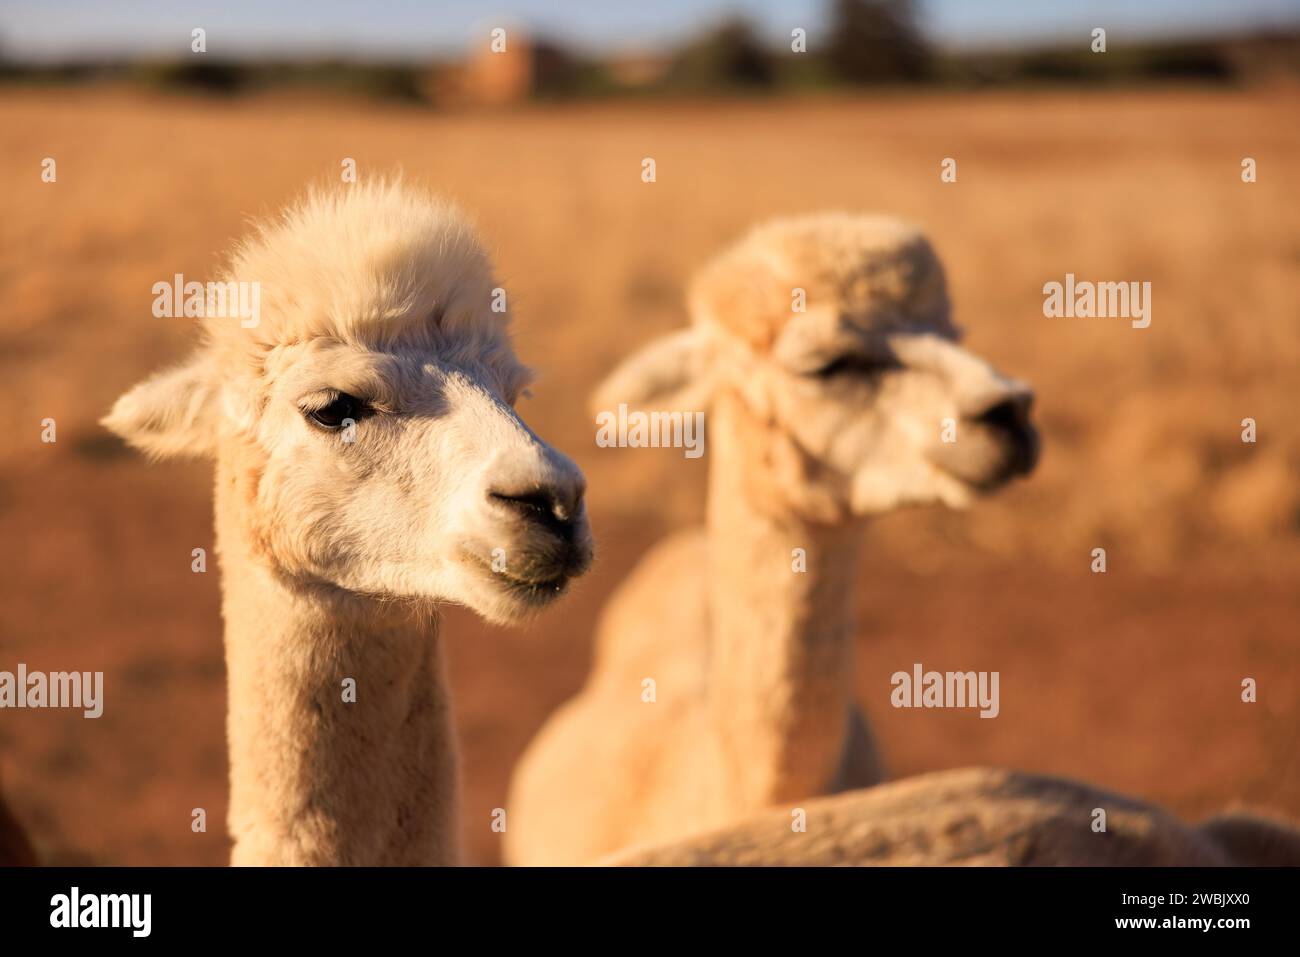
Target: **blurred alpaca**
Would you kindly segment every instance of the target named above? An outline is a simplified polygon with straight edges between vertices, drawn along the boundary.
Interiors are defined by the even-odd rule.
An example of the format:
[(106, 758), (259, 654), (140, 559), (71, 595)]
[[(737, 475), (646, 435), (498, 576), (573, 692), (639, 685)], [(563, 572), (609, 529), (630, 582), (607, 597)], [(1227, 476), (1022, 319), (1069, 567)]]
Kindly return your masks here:
[[(803, 802), (799, 808), (771, 809), (743, 822), (667, 844), (620, 851), (603, 863), (625, 866), (827, 866), (834, 865), (925, 866), (1259, 866), (1300, 865), (1300, 828), (1248, 812), (1223, 813), (1197, 826), (1185, 824), (1158, 807), (1069, 780), (996, 769), (978, 768), (929, 773), (863, 790)], [(793, 815), (804, 814), (797, 830)]]
[(0, 866), (35, 866), (38, 862), (34, 851), (23, 829), (14, 816), (4, 799), (0, 795)]
[(360, 186), (312, 195), (237, 249), (228, 279), (260, 284), (261, 315), (253, 323), (205, 316), (205, 342), (185, 365), (151, 378), (120, 398), (104, 424), (153, 456), (199, 454), (216, 458), (216, 524), (221, 562), (229, 691), (230, 819), (234, 864), (452, 864), (458, 862), (456, 760), (435, 602), (458, 601), (494, 621), (515, 621), (551, 602), (591, 559), (581, 474), (570, 460), (543, 443), (514, 412), (513, 404), (530, 377), (508, 342), (508, 317), (493, 311), (496, 280), (475, 234), (452, 207), (397, 185)]
[[(959, 507), (1034, 467), (1037, 439), (1028, 419), (1031, 393), (956, 344), (941, 265), (922, 234), (889, 218), (828, 214), (763, 225), (703, 269), (692, 285), (692, 327), (652, 344), (613, 373), (597, 392), (595, 408), (709, 409), (707, 446), (711, 457), (706, 528), (676, 534), (650, 552), (609, 602), (599, 626), (593, 670), (583, 691), (551, 717), (520, 761), (512, 783), (506, 859), (515, 864), (586, 863), (623, 846), (668, 839), (734, 821), (770, 806), (878, 782), (884, 776), (867, 725), (852, 699), (852, 599), (864, 520), (903, 505), (938, 501)], [(654, 703), (642, 700), (644, 680), (654, 681)]]

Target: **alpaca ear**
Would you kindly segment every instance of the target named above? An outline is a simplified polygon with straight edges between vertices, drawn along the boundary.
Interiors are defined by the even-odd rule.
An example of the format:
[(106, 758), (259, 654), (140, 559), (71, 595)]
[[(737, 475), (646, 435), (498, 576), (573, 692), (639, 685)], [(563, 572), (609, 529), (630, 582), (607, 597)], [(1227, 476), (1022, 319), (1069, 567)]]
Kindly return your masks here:
[(183, 365), (154, 375), (123, 394), (101, 423), (133, 446), (156, 458), (175, 456), (203, 456), (211, 453), (215, 445), (216, 404), (219, 384), (210, 357), (200, 351)]
[(632, 408), (682, 411), (701, 409), (707, 405), (713, 390), (712, 377), (708, 369), (702, 338), (695, 328), (688, 328), (655, 340), (625, 360), (597, 386), (589, 403), (592, 413), (613, 409), (622, 403)]

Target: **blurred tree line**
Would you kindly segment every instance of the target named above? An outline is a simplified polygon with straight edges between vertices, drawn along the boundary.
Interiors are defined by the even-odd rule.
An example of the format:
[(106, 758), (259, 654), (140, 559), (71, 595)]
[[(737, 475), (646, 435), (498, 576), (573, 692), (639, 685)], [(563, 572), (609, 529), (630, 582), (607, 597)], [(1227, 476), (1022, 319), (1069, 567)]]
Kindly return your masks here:
[(673, 55), (662, 85), (666, 90), (699, 92), (782, 87), (812, 87), (845, 84), (902, 83), (922, 81), (928, 78), (933, 57), (921, 30), (915, 0), (833, 0), (823, 43), (809, 42), (806, 51), (773, 50), (763, 43), (751, 25), (741, 17), (728, 18)]
[[(916, 0), (830, 0), (825, 28), (806, 38), (806, 49), (796, 53), (789, 38), (775, 47), (764, 41), (750, 22), (737, 15), (715, 23), (670, 53), (617, 54), (604, 58), (580, 55), (554, 38), (520, 36), (512, 43), (513, 62), (481, 51), (464, 63), (374, 63), (343, 60), (232, 61), (206, 57), (164, 61), (56, 64), (37, 67), (0, 58), (0, 81), (60, 83), (123, 79), (148, 88), (230, 95), (272, 88), (296, 87), (382, 99), (445, 104), (618, 96), (704, 95), (889, 85), (941, 84), (951, 86), (1060, 83), (1103, 84), (1183, 80), (1227, 82), (1273, 73), (1295, 76), (1300, 62), (1300, 32), (1293, 30), (1250, 37), (1116, 44), (1103, 56), (1091, 53), (1086, 36), (1066, 46), (998, 51), (952, 52), (935, 49), (924, 33)], [(475, 94), (493, 88), (491, 98)]]

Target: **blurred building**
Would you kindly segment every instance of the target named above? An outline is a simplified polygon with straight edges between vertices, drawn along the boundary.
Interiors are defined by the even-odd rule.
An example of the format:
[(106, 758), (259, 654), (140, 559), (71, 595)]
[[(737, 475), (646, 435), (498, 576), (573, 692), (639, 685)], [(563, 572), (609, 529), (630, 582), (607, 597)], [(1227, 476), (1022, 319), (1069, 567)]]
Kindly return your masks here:
[(562, 94), (573, 90), (581, 80), (582, 63), (558, 44), (543, 39), (530, 37), (523, 28), (506, 28), (505, 50), (494, 51), (489, 43), (481, 44), (464, 63), (444, 66), (436, 69), (430, 93), (435, 102), (448, 105), (505, 106), (541, 96)]
[(611, 56), (604, 64), (611, 80), (620, 87), (638, 89), (651, 87), (661, 82), (667, 74), (671, 66), (671, 56), (644, 52), (630, 52)]

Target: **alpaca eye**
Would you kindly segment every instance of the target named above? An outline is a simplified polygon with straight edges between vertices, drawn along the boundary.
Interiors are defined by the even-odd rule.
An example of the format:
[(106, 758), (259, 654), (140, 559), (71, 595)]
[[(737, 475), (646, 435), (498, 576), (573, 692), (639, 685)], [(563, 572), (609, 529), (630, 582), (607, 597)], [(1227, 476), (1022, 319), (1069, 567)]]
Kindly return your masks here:
[(306, 411), (307, 417), (314, 423), (321, 427), (332, 430), (341, 428), (346, 420), (358, 421), (369, 413), (369, 408), (361, 399), (339, 392), (333, 400), (323, 407)]
[(899, 368), (899, 363), (891, 358), (874, 357), (857, 354), (847, 354), (838, 357), (821, 367), (807, 374), (812, 378), (827, 379), (845, 375), (851, 375), (863, 377), (874, 377)]

